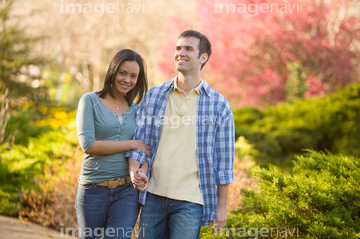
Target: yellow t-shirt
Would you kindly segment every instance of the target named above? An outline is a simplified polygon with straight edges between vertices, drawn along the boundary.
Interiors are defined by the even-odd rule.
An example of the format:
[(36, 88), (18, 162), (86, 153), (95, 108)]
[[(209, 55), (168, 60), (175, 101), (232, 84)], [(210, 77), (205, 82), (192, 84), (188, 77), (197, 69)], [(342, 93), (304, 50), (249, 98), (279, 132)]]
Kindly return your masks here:
[(200, 183), (198, 173), (196, 132), (196, 120), (198, 99), (203, 81), (187, 95), (177, 87), (177, 78), (174, 82), (174, 89), (169, 95), (165, 111), (158, 148), (152, 167), (152, 175), (149, 184), (148, 191), (157, 195), (173, 199), (187, 201), (203, 205), (203, 199), (200, 187)]

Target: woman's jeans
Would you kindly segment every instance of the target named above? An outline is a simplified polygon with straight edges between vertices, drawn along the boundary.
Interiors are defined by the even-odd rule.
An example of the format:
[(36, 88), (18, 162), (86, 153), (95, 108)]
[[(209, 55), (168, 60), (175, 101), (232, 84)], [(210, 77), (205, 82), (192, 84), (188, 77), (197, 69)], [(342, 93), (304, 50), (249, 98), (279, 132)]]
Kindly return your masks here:
[(81, 239), (104, 238), (131, 238), (132, 231), (136, 222), (138, 216), (140, 205), (138, 202), (139, 191), (132, 186), (132, 183), (129, 183), (113, 188), (89, 184), (85, 185), (79, 185), (77, 193), (76, 206), (75, 204), (79, 229), (79, 236)]

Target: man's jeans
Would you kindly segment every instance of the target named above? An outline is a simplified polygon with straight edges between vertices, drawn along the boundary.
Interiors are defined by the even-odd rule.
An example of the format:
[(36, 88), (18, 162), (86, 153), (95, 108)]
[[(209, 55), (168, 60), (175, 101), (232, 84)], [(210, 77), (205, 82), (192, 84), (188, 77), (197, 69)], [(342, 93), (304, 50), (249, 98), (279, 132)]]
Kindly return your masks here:
[(132, 230), (136, 222), (140, 207), (138, 200), (139, 191), (133, 188), (131, 182), (114, 188), (109, 188), (102, 186), (87, 184), (89, 185), (79, 185), (77, 193), (76, 204), (76, 210), (79, 229), (79, 236), (81, 239), (102, 238), (130, 238), (131, 236)]
[(203, 212), (203, 206), (201, 205), (185, 201), (175, 200), (155, 195), (148, 192), (147, 195), (146, 204), (142, 209), (140, 218), (139, 239), (195, 239), (199, 238), (200, 231)]

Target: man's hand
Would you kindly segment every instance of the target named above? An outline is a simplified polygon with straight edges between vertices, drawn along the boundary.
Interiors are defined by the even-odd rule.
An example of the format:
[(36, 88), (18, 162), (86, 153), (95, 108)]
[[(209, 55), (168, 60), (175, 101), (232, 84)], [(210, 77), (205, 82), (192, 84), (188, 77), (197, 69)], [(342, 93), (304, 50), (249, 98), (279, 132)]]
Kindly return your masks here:
[(217, 215), (217, 217), (216, 222), (210, 220), (209, 227), (212, 227), (214, 224), (215, 222), (215, 227), (212, 232), (212, 233), (216, 233), (221, 230), (225, 226), (227, 219), (227, 212), (225, 207), (224, 209), (222, 209), (218, 210)]
[(212, 233), (216, 233), (222, 229), (225, 225), (227, 220), (227, 211), (226, 209), (227, 205), (228, 185), (217, 185), (218, 193), (218, 203), (217, 214), (216, 223), (214, 221), (210, 221), (209, 226), (210, 228), (215, 223), (215, 228), (214, 228)]

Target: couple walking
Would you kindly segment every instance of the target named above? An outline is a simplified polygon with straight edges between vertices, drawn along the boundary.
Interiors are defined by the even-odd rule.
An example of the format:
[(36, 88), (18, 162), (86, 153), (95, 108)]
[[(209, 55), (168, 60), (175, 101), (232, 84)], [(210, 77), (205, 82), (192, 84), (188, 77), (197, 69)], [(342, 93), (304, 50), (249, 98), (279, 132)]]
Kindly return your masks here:
[(200, 72), (211, 56), (211, 44), (205, 35), (193, 30), (188, 30), (180, 33), (175, 49), (174, 59), (178, 74), (172, 80), (147, 90), (147, 79), (143, 60), (141, 56), (133, 50), (125, 49), (117, 53), (110, 64), (105, 79), (104, 88), (100, 91), (85, 94), (80, 100), (77, 113), (77, 129), (80, 144), (85, 153), (83, 160), (76, 201), (76, 209), (80, 238), (130, 238), (141, 206), (141, 211), (138, 237), (149, 239), (194, 239), (199, 237), (201, 225), (215, 225), (214, 233), (224, 227), (227, 217), (226, 212), (228, 184), (233, 183), (234, 135), (234, 124), (233, 117), (228, 101), (200, 77)]

